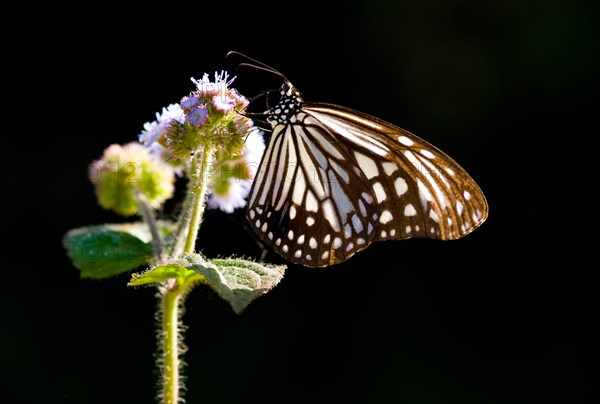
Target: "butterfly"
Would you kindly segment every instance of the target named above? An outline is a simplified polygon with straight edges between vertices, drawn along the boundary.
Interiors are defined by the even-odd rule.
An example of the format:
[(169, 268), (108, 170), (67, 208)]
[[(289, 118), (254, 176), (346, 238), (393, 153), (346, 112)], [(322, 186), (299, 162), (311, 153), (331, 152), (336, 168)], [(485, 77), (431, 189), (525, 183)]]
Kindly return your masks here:
[(375, 241), (406, 239), (416, 237), (451, 240), (466, 236), (483, 223), (488, 215), (488, 204), (480, 188), (464, 169), (450, 157), (434, 146), (406, 130), (380, 119), (346, 107), (325, 103), (304, 101), (301, 94), (283, 74), (263, 63), (242, 55), (256, 64), (240, 63), (280, 75), (283, 80), (279, 93), (279, 101), (265, 112), (267, 122), (272, 126), (272, 133), (259, 166), (248, 197), (247, 219), (257, 236), (288, 261), (310, 267), (325, 267), (343, 262)]

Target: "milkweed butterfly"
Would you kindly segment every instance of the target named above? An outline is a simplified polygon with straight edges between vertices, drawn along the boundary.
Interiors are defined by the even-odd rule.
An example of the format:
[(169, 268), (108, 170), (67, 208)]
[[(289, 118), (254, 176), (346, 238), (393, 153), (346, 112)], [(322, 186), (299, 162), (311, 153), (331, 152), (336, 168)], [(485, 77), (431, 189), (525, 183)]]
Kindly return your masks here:
[(405, 239), (419, 237), (447, 240), (459, 239), (473, 231), (485, 221), (488, 215), (488, 203), (478, 185), (460, 165), (439, 149), (406, 130), (365, 113), (341, 106), (317, 102), (305, 102), (300, 93), (284, 75), (265, 64), (242, 55), (257, 64), (242, 64), (271, 72), (283, 78), (279, 101), (265, 113), (272, 128), (272, 133), (249, 194), (246, 216), (256, 234), (280, 255), (289, 261), (311, 267), (322, 267), (341, 263), (374, 241)]

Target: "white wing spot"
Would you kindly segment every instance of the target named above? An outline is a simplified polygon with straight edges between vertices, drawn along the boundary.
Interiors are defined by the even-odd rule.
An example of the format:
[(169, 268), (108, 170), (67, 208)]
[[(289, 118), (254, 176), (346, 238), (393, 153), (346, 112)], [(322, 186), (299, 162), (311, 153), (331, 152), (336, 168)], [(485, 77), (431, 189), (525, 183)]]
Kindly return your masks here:
[(264, 222), (261, 228), (262, 232), (266, 232), (266, 231), (268, 227), (268, 223), (266, 222)]
[(315, 222), (314, 218), (313, 217), (309, 217), (306, 219), (306, 223), (308, 226), (312, 226)]
[(410, 233), (412, 231), (411, 226), (407, 225), (405, 228), (405, 232), (408, 233)]
[(471, 199), (471, 195), (468, 191), (464, 191), (463, 194), (464, 197), (466, 201), (469, 201)]
[(347, 245), (346, 250), (347, 252), (351, 251), (354, 247), (354, 244), (351, 242)]
[(373, 199), (371, 195), (365, 192), (362, 192), (362, 196), (365, 201), (370, 204), (373, 202)]
[(297, 250), (294, 255), (296, 258), (300, 258), (302, 254), (302, 250)]
[(430, 201), (434, 200), (428, 188), (419, 180), (417, 183), (420, 194), (422, 201), (423, 204), (426, 205), (426, 201)]
[(312, 192), (310, 190), (307, 192), (306, 201), (306, 209), (307, 211), (318, 212), (319, 207), (318, 204), (317, 200)]
[(336, 216), (332, 205), (331, 200), (327, 200), (322, 203), (324, 217), (330, 224), (334, 231), (338, 232), (339, 230), (340, 232), (340, 226)]
[(337, 238), (334, 238), (332, 245), (334, 249), (338, 249), (342, 245), (342, 241), (339, 237), (335, 237)]
[(453, 170), (449, 167), (446, 167), (445, 169), (447, 173), (451, 175), (452, 176), (456, 175), (455, 174)]
[(270, 218), (272, 214), (272, 211), (268, 211), (267, 214), (267, 218)]
[(374, 229), (372, 224), (370, 222), (368, 225), (368, 233), (370, 234), (372, 233)]
[(482, 215), (481, 211), (478, 208), (475, 213), (477, 218), (477, 219), (481, 219)]
[(324, 237), (323, 242), (324, 244), (328, 244), (330, 242), (330, 238), (331, 240), (330, 234), (328, 234)]
[(390, 230), (390, 236), (393, 237), (395, 236), (396, 232), (396, 231), (397, 230), (394, 229)]
[(407, 146), (411, 146), (415, 143), (412, 140), (405, 136), (402, 135), (398, 137), (398, 141), (404, 145)]
[(295, 206), (292, 205), (290, 208), (289, 213), (290, 219), (294, 219), (296, 215), (296, 210)]
[(420, 231), (420, 227), (421, 226), (417, 225), (416, 224), (415, 229), (417, 232)]
[(281, 243), (281, 240), (282, 239), (278, 238), (275, 243), (278, 247)]
[(297, 240), (298, 245), (299, 244), (303, 244), (305, 240), (305, 236), (304, 235), (300, 235)]
[(268, 233), (268, 237), (271, 241), (273, 238), (273, 233), (271, 232)]
[(386, 210), (382, 212), (380, 219), (379, 218), (380, 223), (385, 224), (391, 221), (393, 218), (392, 214), (387, 210)]
[(476, 213), (473, 213), (472, 218), (474, 222), (477, 222), (479, 218)]
[(398, 196), (402, 196), (408, 189), (407, 183), (406, 182), (403, 178), (399, 177), (395, 180), (394, 184), (396, 192)]
[(369, 180), (379, 175), (379, 172), (374, 160), (360, 153), (354, 152), (358, 164)]
[(282, 250), (284, 250), (282, 251), (286, 253), (290, 250), (289, 249), (288, 245), (283, 245)]
[(430, 159), (431, 159), (435, 158), (434, 154), (429, 151), (425, 149), (419, 150), (421, 151), (419, 152), (424, 156)]
[(257, 207), (256, 210), (258, 213), (258, 214), (262, 214), (263, 213), (263, 209), (259, 207)]
[(358, 238), (356, 241), (358, 245), (362, 245), (365, 244), (365, 239), (363, 238)]
[(429, 212), (429, 217), (436, 222), (439, 222), (439, 218), (436, 212), (432, 209)]
[(383, 162), (382, 165), (383, 168), (385, 173), (389, 176), (398, 169), (398, 167), (395, 163), (389, 162)]
[(435, 232), (435, 228), (433, 227), (431, 227), (430, 232), (433, 233)]
[(363, 201), (360, 198), (358, 202), (359, 204), (359, 209), (362, 215), (366, 217), (367, 213), (366, 208), (364, 205)]
[(248, 211), (250, 218), (251, 219), (253, 220), (255, 216), (255, 214), (254, 210), (249, 210), (249, 213)]
[(375, 192), (377, 200), (379, 203), (383, 202), (386, 198), (387, 196), (385, 191), (383, 187), (378, 181), (373, 184), (373, 188)]
[(293, 230), (290, 230), (288, 233), (288, 238), (289, 240), (293, 240), (294, 236), (294, 234)]
[[(306, 187), (306, 182), (304, 178), (304, 176), (300, 175), (298, 179), (294, 184), (292, 195), (292, 201), (298, 205), (299, 207), (300, 205), (301, 207), (304, 194)], [(286, 181), (291, 181), (292, 179), (285, 178)]]
[(352, 217), (352, 224), (356, 232), (359, 233), (363, 230), (363, 225), (359, 217), (355, 214)]
[(309, 244), (310, 248), (315, 249), (316, 249), (318, 245), (316, 239), (313, 237), (312, 236), (309, 240)]
[(457, 201), (456, 204), (457, 211), (459, 215), (462, 215), (463, 208), (463, 204), (459, 201)]
[(329, 256), (329, 251), (324, 251), (321, 258), (323, 259), (327, 259)]
[(348, 222), (344, 227), (344, 232), (345, 238), (350, 238), (352, 234), (351, 226)]
[(451, 217), (448, 217), (447, 219), (448, 225), (452, 225), (453, 222)]
[(312, 260), (312, 256), (309, 254), (306, 255), (306, 260)]
[(387, 236), (387, 232), (384, 230), (382, 230), (380, 234), (381, 238), (386, 238)]
[(409, 203), (405, 206), (404, 213), (405, 216), (416, 216), (417, 214), (417, 212), (413, 205)]

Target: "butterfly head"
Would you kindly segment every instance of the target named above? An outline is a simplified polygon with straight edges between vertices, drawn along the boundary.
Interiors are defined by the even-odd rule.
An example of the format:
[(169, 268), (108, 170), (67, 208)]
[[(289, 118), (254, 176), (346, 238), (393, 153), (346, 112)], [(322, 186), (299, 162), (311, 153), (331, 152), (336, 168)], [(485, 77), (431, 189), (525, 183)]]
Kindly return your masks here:
[(301, 107), (303, 101), (301, 97), (301, 93), (295, 88), (291, 82), (285, 81), (280, 88), (280, 98), (277, 104), (268, 110), (267, 114), (268, 114), (267, 120), (273, 127), (280, 123), (293, 122), (296, 118), (297, 113)]

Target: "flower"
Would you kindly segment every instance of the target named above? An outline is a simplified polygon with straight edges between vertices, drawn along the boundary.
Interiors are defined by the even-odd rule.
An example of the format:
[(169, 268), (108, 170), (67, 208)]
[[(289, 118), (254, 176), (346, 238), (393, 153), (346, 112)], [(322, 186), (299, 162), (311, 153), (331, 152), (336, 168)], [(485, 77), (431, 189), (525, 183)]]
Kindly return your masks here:
[(178, 115), (180, 119), (172, 120), (160, 128), (162, 136), (160, 143), (169, 149), (174, 160), (187, 160), (198, 152), (207, 147), (226, 150), (233, 154), (238, 153), (243, 144), (243, 138), (247, 136), (251, 125), (241, 123), (250, 120), (241, 114), (250, 102), (234, 89), (229, 87), (235, 78), (230, 78), (227, 72), (214, 73), (214, 80), (211, 81), (208, 74), (204, 74), (202, 79), (191, 78), (197, 89), (181, 99), (179, 109), (183, 115)]
[(246, 199), (250, 188), (246, 185), (247, 181), (236, 180), (232, 178), (232, 179), (221, 183), (219, 187), (213, 188), (212, 192), (209, 197), (207, 203), (208, 208), (219, 209), (227, 213), (232, 213), (237, 208), (242, 208), (246, 206)]
[(229, 79), (229, 74), (224, 70), (219, 73), (215, 72), (213, 82), (210, 81), (209, 76), (206, 72), (200, 80), (191, 78), (192, 82), (196, 85), (199, 98), (211, 99), (210, 100), (215, 109), (224, 112), (228, 112), (235, 109), (242, 110), (248, 106), (249, 101), (235, 90), (228, 87), (232, 84), (236, 77)]
[(254, 127), (245, 140), (245, 144), (242, 152), (236, 159), (232, 159), (221, 163), (221, 167), (218, 170), (220, 175), (215, 175), (211, 187), (212, 192), (208, 200), (208, 208), (219, 209), (227, 213), (232, 213), (234, 209), (246, 207), (246, 199), (251, 188), (252, 182), (258, 170), (259, 164), (265, 149), (265, 145), (263, 137), (263, 132)]
[[(185, 114), (179, 104), (172, 104), (162, 109), (162, 113), (156, 113), (156, 120), (152, 122), (146, 122), (142, 131), (138, 136), (139, 141), (150, 150), (151, 154), (162, 161), (167, 162), (174, 165), (178, 165), (178, 162), (172, 158), (172, 155), (164, 145), (164, 134), (167, 128), (174, 122), (181, 124), (185, 121)], [(181, 175), (181, 167), (177, 167), (175, 171), (178, 175)]]
[(105, 149), (102, 158), (91, 163), (89, 167), (89, 177), (94, 185), (99, 204), (106, 209), (110, 209), (124, 216), (129, 216), (138, 212), (138, 199), (143, 198), (147, 204), (154, 208), (160, 207), (162, 203), (173, 195), (174, 189), (174, 170), (151, 154), (149, 150), (139, 143), (133, 142), (123, 146), (114, 144)]
[(181, 123), (185, 122), (185, 115), (183, 110), (179, 104), (171, 104), (168, 106), (163, 108), (161, 113), (156, 112), (156, 120), (152, 122), (146, 122), (144, 125), (144, 129), (138, 136), (139, 140), (144, 146), (149, 147), (154, 143), (158, 141), (163, 133), (167, 125), (173, 120)]

